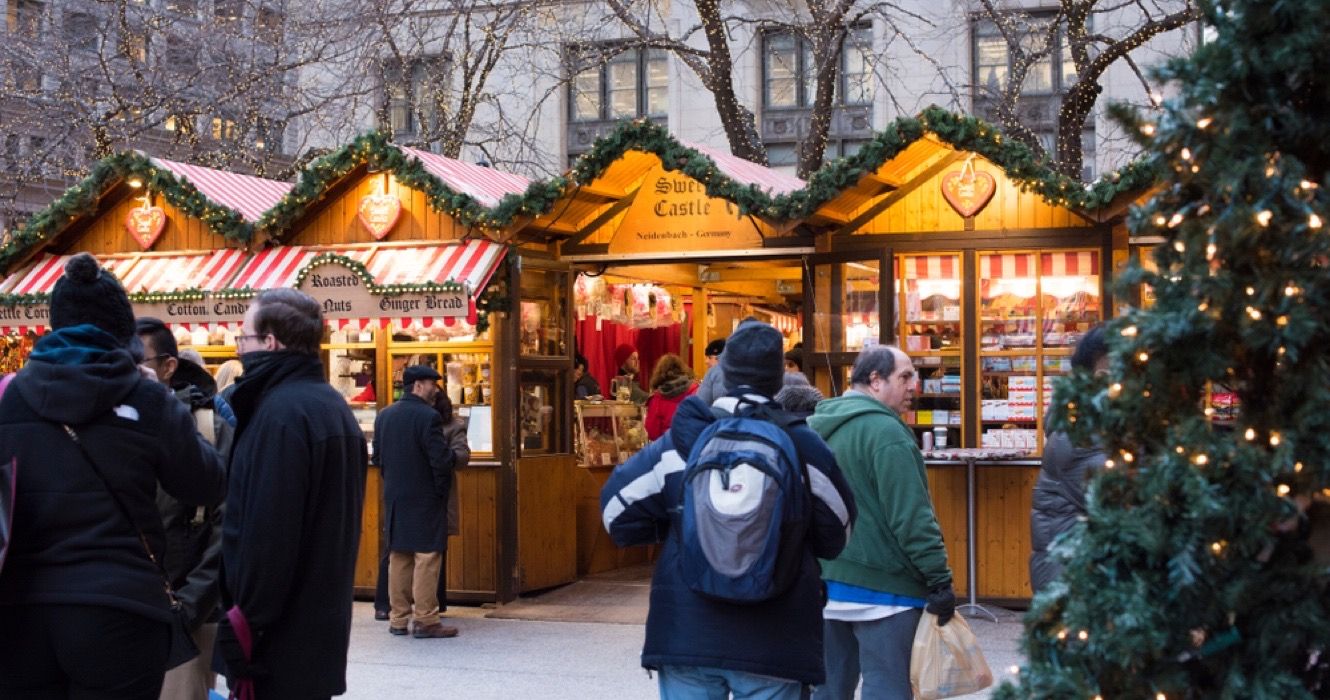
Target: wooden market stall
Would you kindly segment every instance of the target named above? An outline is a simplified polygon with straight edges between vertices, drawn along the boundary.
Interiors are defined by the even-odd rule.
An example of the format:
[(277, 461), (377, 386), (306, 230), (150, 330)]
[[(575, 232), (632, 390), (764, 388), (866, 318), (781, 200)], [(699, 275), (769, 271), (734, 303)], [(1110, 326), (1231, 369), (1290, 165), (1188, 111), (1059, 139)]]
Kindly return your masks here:
[[(642, 122), (624, 123), (576, 164), (563, 195), (527, 225), (527, 230), (555, 232), (566, 238), (559, 245), (560, 258), (591, 274), (578, 279), (574, 300), (579, 332), (577, 340), (606, 394), (615, 369), (605, 357), (618, 341), (602, 339), (611, 327), (646, 329), (669, 328), (672, 335), (666, 347), (640, 348), (642, 376), (649, 375), (655, 358), (668, 351), (685, 355), (699, 378), (706, 369), (703, 351), (709, 340), (728, 335), (730, 324), (751, 313), (771, 319), (779, 314), (761, 306), (781, 307), (788, 301), (777, 290), (777, 283), (792, 278), (776, 271), (796, 270), (798, 254), (812, 251), (812, 238), (750, 204), (802, 188), (803, 180), (732, 156), (721, 150), (677, 140), (659, 126)], [(592, 401), (579, 406), (579, 468), (576, 486), (578, 574), (590, 574), (647, 561), (653, 555), (649, 548), (617, 549), (606, 534), (600, 515), (600, 491), (612, 470), (644, 443), (640, 410), (629, 403)], [(700, 263), (737, 259), (756, 266), (762, 274), (709, 280)], [(784, 314), (780, 325), (791, 333), (789, 343), (799, 340), (793, 315)], [(718, 315), (716, 308), (735, 309)]]
[[(258, 251), (237, 275), (228, 294), (244, 297), (243, 291), (293, 286), (319, 299), (330, 327), (323, 350), (330, 383), (347, 398), (368, 437), (377, 413), (400, 396), (402, 370), (411, 363), (435, 366), (457, 413), (467, 420), (472, 459), (459, 473), (460, 533), (450, 538), (446, 565), (449, 599), (456, 601), (508, 601), (519, 593), (570, 582), (576, 578), (571, 482), (574, 475), (567, 393), (571, 356), (567, 314), (570, 280), (537, 240), (515, 239), (490, 214), (505, 196), (522, 194), (530, 184), (525, 178), (386, 142), (371, 135), (309, 165), (289, 196), (267, 214)], [(384, 541), (381, 475), (370, 469), (355, 585), (362, 595), (373, 591)], [(534, 320), (522, 327), (514, 296)]]
[[(903, 416), (931, 452), (930, 482), (959, 592), (974, 584), (979, 598), (1018, 601), (1029, 597), (1030, 507), (1053, 379), (1070, 371), (1069, 359), (1076, 340), (1113, 309), (1110, 275), (1127, 260), (1127, 244), (1120, 228), (1084, 209), (1084, 187), (1043, 169), (981, 122), (932, 110), (915, 123), (916, 135), (902, 139), (903, 128), (878, 137), (879, 157), (845, 187), (824, 198), (806, 221), (823, 231), (805, 276), (810, 302), (804, 309), (806, 367), (817, 384), (830, 394), (843, 391), (856, 350), (866, 342), (895, 342), (912, 357), (922, 378), (913, 411)], [(966, 461), (947, 451), (958, 447), (1002, 452), (1013, 459), (982, 461), (967, 485)], [(974, 499), (973, 522), (967, 527), (967, 499)], [(975, 571), (968, 571), (970, 542), (974, 543)]]
[(292, 188), (286, 183), (124, 152), (98, 163), (88, 178), (72, 187), (45, 210), (38, 213), (0, 250), (0, 263), (7, 275), (0, 287), (0, 309), (5, 333), (34, 334), (46, 327), (49, 294), (70, 254), (90, 251), (123, 282), (138, 315), (159, 317), (174, 329), (183, 345), (194, 345), (209, 362), (233, 357), (232, 335), (242, 316), (219, 305), (212, 295), (229, 281), (249, 254), (244, 247), (253, 236), (255, 221)]

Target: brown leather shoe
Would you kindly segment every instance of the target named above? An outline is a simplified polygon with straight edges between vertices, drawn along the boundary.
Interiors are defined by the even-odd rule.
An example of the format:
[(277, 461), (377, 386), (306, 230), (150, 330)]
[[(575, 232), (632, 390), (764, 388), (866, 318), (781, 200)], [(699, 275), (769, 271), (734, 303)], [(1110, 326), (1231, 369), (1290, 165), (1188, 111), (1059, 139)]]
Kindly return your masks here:
[(391, 626), (388, 628), (391, 635), (404, 636), (408, 634), (408, 629), (405, 627), (395, 627)]
[(414, 638), (449, 638), (458, 636), (459, 632), (457, 628), (444, 625), (440, 623), (436, 623), (431, 625), (415, 625), (413, 631)]

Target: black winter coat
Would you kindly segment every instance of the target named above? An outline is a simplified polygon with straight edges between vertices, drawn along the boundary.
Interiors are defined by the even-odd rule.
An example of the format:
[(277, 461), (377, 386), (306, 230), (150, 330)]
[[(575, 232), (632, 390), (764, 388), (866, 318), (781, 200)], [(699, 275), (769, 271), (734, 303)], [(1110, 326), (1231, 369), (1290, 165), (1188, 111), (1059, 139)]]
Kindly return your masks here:
[[(18, 459), (18, 475), (13, 544), (0, 579), (0, 605), (69, 604), (109, 607), (167, 622), (171, 615), (160, 572), (148, 558), (133, 525), (144, 531), (150, 547), (160, 556), (164, 549), (163, 527), (155, 503), (158, 484), (179, 500), (192, 505), (216, 505), (225, 494), (225, 474), (217, 453), (199, 437), (188, 409), (158, 383), (144, 379), (128, 352), (113, 349), (87, 364), (61, 365), (33, 359), (19, 372), (0, 402), (0, 460)], [(96, 472), (59, 424), (63, 422), (76, 430), (136, 523), (127, 522)]]
[(230, 489), (223, 524), (222, 606), (239, 605), (256, 636), (254, 662), (268, 672), (255, 682), (261, 698), (325, 697), (344, 693), (351, 620), (354, 567), (358, 549), (367, 462), (365, 439), (345, 400), (327, 383), (319, 357), (284, 351), (246, 354), (245, 373), (231, 399), (238, 423), (230, 470)]
[(443, 431), (442, 417), (432, 406), (413, 394), (407, 393), (401, 399), (378, 414), (375, 421), (373, 462), (382, 469), (389, 550), (401, 552), (441, 552), (446, 550), (447, 506), (453, 475), (454, 457)]
[(1088, 480), (1095, 471), (1104, 465), (1106, 455), (1099, 447), (1078, 447), (1073, 445), (1065, 433), (1057, 432), (1049, 435), (1045, 443), (1041, 468), (1034, 490), (1031, 521), (1032, 551), (1029, 564), (1032, 589), (1037, 593), (1060, 574), (1062, 566), (1050, 558), (1047, 549), (1056, 537), (1069, 530), (1086, 514), (1085, 494)]
[[(683, 491), (682, 476), (687, 456), (702, 432), (716, 419), (712, 408), (693, 395), (681, 403), (669, 431), (615, 469), (601, 492), (602, 521), (617, 546), (664, 542), (653, 576), (642, 665), (652, 670), (668, 665), (715, 667), (780, 678), (816, 685), (825, 682), (822, 609), (827, 600), (816, 557), (832, 559), (843, 550), (857, 514), (853, 494), (826, 443), (805, 424), (792, 427), (789, 434), (807, 466), (814, 502), (805, 556), (798, 580), (780, 597), (747, 606), (706, 599), (690, 589), (681, 576), (679, 522)], [(733, 412), (734, 398), (717, 399), (714, 406)]]

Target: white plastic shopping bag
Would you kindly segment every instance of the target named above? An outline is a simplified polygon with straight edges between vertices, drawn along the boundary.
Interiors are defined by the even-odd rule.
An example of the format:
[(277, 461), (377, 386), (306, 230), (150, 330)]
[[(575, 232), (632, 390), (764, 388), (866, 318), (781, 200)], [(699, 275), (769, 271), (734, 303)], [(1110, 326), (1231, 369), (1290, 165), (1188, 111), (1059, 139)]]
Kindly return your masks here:
[(976, 639), (962, 615), (956, 615), (944, 626), (939, 626), (937, 616), (925, 611), (920, 619), (913, 644), (911, 660), (911, 682), (915, 697), (921, 700), (932, 700), (974, 693), (990, 686), (993, 682), (993, 677)]

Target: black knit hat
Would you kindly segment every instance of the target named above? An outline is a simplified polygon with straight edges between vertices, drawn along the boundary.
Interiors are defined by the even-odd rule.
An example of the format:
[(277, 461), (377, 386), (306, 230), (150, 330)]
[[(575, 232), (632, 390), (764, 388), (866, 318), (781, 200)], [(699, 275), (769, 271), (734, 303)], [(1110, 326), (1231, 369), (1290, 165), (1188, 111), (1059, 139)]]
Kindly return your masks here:
[(752, 318), (744, 320), (726, 341), (725, 348), (720, 358), (726, 392), (731, 392), (741, 386), (748, 386), (765, 397), (773, 397), (783, 386), (784, 365), (783, 336), (774, 327)]
[(50, 325), (53, 330), (83, 324), (91, 324), (109, 333), (124, 347), (135, 337), (135, 319), (132, 307), (122, 286), (111, 274), (105, 271), (91, 254), (81, 253), (74, 256), (66, 263), (63, 276), (57, 281), (51, 294), (50, 311)]
[(704, 351), (704, 355), (708, 357), (717, 357), (721, 355), (724, 349), (726, 343), (725, 339), (716, 339), (707, 344)]

